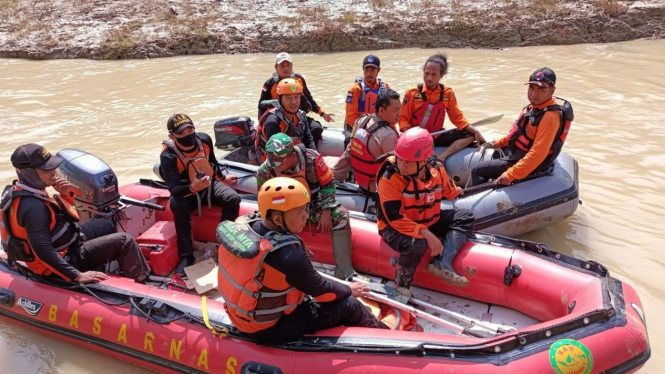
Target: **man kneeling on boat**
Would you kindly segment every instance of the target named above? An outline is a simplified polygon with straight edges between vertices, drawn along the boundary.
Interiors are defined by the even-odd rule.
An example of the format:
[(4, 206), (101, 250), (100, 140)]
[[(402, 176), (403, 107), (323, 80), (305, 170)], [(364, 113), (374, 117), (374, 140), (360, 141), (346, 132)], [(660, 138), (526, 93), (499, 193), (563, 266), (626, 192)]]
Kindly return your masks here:
[(200, 216), (202, 202), (209, 206), (222, 206), (221, 221), (229, 220), (233, 221), (239, 216), (240, 198), (237, 192), (224, 183), (234, 183), (238, 176), (228, 173), (225, 168), (219, 164), (215, 157), (213, 143), (209, 135), (195, 131), (195, 127), (190, 117), (183, 114), (175, 114), (167, 120), (167, 129), (169, 133), (169, 140), (164, 141), (160, 161), (160, 171), (171, 195), (170, 208), (174, 215), (174, 220), (177, 236), (178, 251), (181, 259), (175, 270), (177, 274), (184, 275), (184, 268), (194, 264), (194, 253), (191, 216), (192, 210), (198, 210)]
[(507, 155), (501, 158), (478, 163), (471, 171), (471, 185), (476, 185), (484, 183), (491, 179), (495, 179), (495, 184), (502, 185), (508, 185), (517, 180), (523, 179), (535, 173), (549, 170), (562, 149), (574, 116), (572, 107), (568, 101), (563, 100), (563, 105), (558, 105), (553, 95), (555, 91), (556, 75), (551, 69), (545, 67), (537, 70), (530, 76), (527, 94), (530, 104), (522, 110), (518, 119), (514, 122), (510, 132), (505, 136), (488, 144), (493, 148), (505, 148)]
[[(56, 275), (66, 280), (81, 283), (99, 282), (108, 278), (105, 273), (97, 271), (111, 261), (117, 260), (122, 274), (141, 283), (148, 277), (150, 269), (138, 245), (131, 236), (125, 233), (117, 233), (114, 223), (110, 220), (100, 218), (78, 225), (78, 213), (73, 206), (74, 200), (73, 185), (57, 175), (56, 169), (63, 161), (60, 157), (51, 155), (44, 147), (36, 144), (25, 144), (17, 148), (11, 157), (12, 164), (16, 169), (18, 180), (4, 190), (1, 203), (2, 209), (2, 223), (0, 230), (2, 234), (3, 248), (11, 260), (22, 261), (34, 272), (42, 276)], [(53, 187), (59, 194), (51, 196), (46, 192), (46, 187)]]
[[(224, 298), (227, 312), (234, 326), (263, 344), (276, 344), (293, 341), (306, 334), (341, 325), (378, 328), (387, 328), (355, 297), (366, 296), (370, 289), (366, 285), (356, 282), (345, 285), (327, 280), (316, 271), (308, 257), (304, 244), (298, 236), (308, 222), (310, 197), (309, 190), (295, 178), (275, 177), (264, 183), (258, 190), (258, 202), (260, 217), (253, 215), (239, 218), (236, 222), (223, 222), (218, 226), (216, 234), (219, 242), (219, 288)], [(311, 295), (316, 301), (305, 296)]]
[[(426, 269), (429, 273), (459, 287), (468, 286), (468, 279), (457, 274), (452, 266), (452, 262), (472, 232), (475, 221), (473, 213), (465, 209), (454, 209), (441, 210), (441, 202), (443, 198), (452, 200), (464, 192), (449, 179), (442, 163), (434, 158), (433, 140), (428, 131), (422, 128), (417, 127), (408, 130), (399, 137), (394, 154), (385, 161), (378, 174), (378, 230), (384, 241), (392, 248), (400, 253), (396, 271), (396, 280), (398, 291), (408, 299), (410, 295), (410, 286), (417, 267), (429, 247), (433, 256)], [(443, 237), (443, 242), (438, 237)]]
[(283, 133), (274, 134), (268, 141), (266, 147), (267, 160), (259, 168), (257, 174), (257, 189), (261, 190), (262, 185), (271, 178), (283, 176), (294, 178), (303, 184), (311, 195), (311, 201), (309, 205), (309, 217), (308, 222), (312, 224), (317, 223), (319, 231), (326, 233), (330, 232), (332, 243), (332, 250), (336, 263), (335, 276), (341, 279), (350, 279), (356, 274), (352, 266), (351, 255), (351, 231), (348, 212), (335, 198), (336, 188), (336, 181), (322, 156), (314, 150), (308, 149), (301, 145), (295, 146), (291, 137)]

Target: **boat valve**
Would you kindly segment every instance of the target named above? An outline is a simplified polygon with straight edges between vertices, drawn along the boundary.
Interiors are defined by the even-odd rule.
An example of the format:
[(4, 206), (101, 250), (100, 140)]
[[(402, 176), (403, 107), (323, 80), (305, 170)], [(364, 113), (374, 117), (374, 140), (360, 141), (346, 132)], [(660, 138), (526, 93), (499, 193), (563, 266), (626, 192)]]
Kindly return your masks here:
[(519, 265), (509, 265), (505, 268), (504, 275), (503, 284), (507, 286), (511, 286), (513, 278), (518, 278), (522, 273), (522, 267)]

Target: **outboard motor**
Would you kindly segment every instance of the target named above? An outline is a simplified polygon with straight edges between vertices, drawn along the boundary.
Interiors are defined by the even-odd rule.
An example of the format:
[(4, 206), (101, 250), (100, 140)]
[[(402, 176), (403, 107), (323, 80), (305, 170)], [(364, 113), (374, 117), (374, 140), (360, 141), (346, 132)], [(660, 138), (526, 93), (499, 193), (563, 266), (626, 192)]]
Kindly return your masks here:
[(76, 207), (82, 212), (88, 212), (92, 214), (96, 212), (103, 213), (110, 213), (112, 207), (118, 204), (120, 197), (117, 177), (109, 166), (104, 161), (89, 153), (74, 149), (64, 149), (57, 152), (57, 156), (61, 157), (63, 161), (58, 169), (60, 175), (71, 183), (75, 188), (75, 195)]
[(164, 207), (129, 198), (119, 193), (117, 177), (108, 164), (99, 158), (87, 152), (74, 149), (64, 149), (57, 152), (57, 156), (61, 157), (63, 161), (58, 169), (59, 175), (69, 181), (74, 187), (76, 207), (79, 212), (82, 223), (96, 216), (111, 217), (129, 204), (160, 210), (164, 210)]
[(246, 146), (253, 147), (254, 139), (256, 132), (253, 121), (248, 117), (244, 116), (242, 117), (234, 117), (225, 119), (218, 121), (214, 124), (215, 142), (215, 147), (225, 150), (231, 150)]

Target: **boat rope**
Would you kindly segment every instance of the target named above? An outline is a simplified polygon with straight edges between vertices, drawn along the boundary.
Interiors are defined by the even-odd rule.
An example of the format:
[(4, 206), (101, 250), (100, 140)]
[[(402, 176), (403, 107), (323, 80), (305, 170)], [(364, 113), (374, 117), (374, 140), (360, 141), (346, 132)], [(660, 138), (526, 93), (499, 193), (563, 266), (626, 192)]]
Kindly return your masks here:
[(203, 321), (205, 325), (211, 332), (214, 336), (221, 337), (219, 338), (228, 336), (229, 330), (230, 329), (217, 326), (210, 323), (209, 318), (207, 307), (207, 298), (204, 294), (201, 299), (201, 306)]

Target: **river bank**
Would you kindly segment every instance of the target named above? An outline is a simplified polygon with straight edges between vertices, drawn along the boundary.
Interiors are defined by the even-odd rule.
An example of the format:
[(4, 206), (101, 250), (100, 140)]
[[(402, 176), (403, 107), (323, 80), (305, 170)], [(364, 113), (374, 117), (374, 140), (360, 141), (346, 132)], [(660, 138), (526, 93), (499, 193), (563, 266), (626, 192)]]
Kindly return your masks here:
[(141, 1), (119, 0), (109, 2), (101, 0), (0, 0), (0, 57), (38, 59), (80, 58), (105, 59), (149, 58), (199, 54), (276, 52), (284, 50), (295, 53), (349, 51), (417, 47), (428, 48), (501, 48), (518, 46), (551, 45), (623, 41), (636, 39), (665, 37), (665, 0), (636, 1), (602, 0), (366, 0), (341, 0), (334, 2), (322, 0), (145, 0)]

